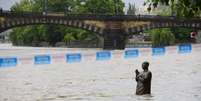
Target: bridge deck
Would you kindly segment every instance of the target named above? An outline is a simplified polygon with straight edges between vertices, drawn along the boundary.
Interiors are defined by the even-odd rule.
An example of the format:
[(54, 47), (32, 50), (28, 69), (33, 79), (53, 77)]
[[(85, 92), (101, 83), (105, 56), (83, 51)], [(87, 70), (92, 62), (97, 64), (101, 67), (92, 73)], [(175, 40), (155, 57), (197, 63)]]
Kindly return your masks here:
[(201, 20), (201, 18), (197, 17), (191, 18), (177, 18), (174, 16), (167, 16), (151, 15), (119, 15), (103, 14), (81, 14), (69, 13), (53, 12), (45, 14), (42, 12), (16, 12), (10, 11), (0, 10), (0, 16), (18, 17), (45, 17), (52, 18), (50, 17), (56, 18), (54, 17), (61, 18), (69, 19), (88, 20), (111, 20), (109, 21), (115, 20), (113, 21), (120, 20), (122, 21), (127, 20), (141, 20), (148, 21), (146, 20), (162, 21), (178, 21), (178, 20), (182, 21), (187, 20), (196, 21)]

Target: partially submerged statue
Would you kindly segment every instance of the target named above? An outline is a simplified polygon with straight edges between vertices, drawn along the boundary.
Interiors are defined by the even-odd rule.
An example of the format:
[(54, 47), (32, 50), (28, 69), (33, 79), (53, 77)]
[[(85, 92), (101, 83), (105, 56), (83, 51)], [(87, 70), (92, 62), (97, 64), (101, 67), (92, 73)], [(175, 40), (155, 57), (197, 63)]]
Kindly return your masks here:
[(148, 70), (149, 64), (148, 62), (143, 62), (142, 67), (143, 71), (141, 72), (139, 72), (136, 68), (135, 72), (136, 74), (136, 78), (135, 78), (137, 83), (136, 94), (136, 95), (151, 94), (151, 85), (152, 73)]

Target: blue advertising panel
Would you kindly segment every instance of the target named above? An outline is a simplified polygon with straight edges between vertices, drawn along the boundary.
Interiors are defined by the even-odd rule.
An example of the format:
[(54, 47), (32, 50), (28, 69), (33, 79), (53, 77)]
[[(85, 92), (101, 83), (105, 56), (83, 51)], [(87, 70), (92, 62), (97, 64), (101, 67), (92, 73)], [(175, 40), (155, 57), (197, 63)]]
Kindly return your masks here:
[(111, 52), (109, 51), (105, 51), (101, 52), (97, 52), (96, 55), (96, 60), (110, 60), (111, 58)]
[(76, 53), (74, 54), (67, 54), (66, 57), (66, 61), (67, 63), (80, 62), (82, 58), (82, 55), (80, 53)]
[(155, 47), (157, 48), (152, 48), (152, 56), (156, 56), (165, 55), (166, 50), (165, 47)]
[(8, 57), (6, 58), (0, 58), (0, 68), (3, 67), (9, 67), (16, 66), (18, 62), (17, 58), (15, 57)]
[(124, 58), (127, 58), (125, 59), (130, 58), (135, 58), (139, 56), (139, 52), (136, 48), (135, 50), (126, 50), (124, 54)]
[(180, 44), (178, 47), (178, 53), (191, 53), (192, 49), (192, 45), (190, 44)]
[(50, 55), (36, 55), (34, 58), (34, 64), (38, 65), (45, 64), (50, 64), (51, 63), (51, 59)]

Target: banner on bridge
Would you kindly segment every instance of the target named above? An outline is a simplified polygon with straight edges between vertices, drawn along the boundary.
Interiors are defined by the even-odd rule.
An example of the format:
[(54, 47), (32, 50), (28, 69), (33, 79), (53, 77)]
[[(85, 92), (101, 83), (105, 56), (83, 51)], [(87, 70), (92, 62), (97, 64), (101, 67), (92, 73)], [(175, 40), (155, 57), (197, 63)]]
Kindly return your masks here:
[(6, 58), (0, 58), (0, 68), (3, 67), (9, 67), (16, 66), (18, 62), (17, 58), (15, 57), (8, 57)]
[(182, 53), (180, 54), (187, 53), (191, 53), (192, 49), (192, 45), (190, 44), (180, 44), (178, 47), (178, 53)]
[(124, 53), (124, 58), (127, 58), (125, 59), (130, 58), (135, 58), (139, 56), (139, 52), (136, 48), (135, 50), (126, 50)]
[(51, 59), (50, 55), (36, 55), (34, 58), (34, 64), (37, 65), (46, 64), (50, 64), (51, 63)]
[(110, 60), (111, 58), (111, 52), (109, 51), (104, 51), (102, 52), (97, 52), (96, 55), (96, 60), (99, 60), (97, 61), (102, 60)]
[(165, 55), (166, 50), (165, 47), (155, 47), (157, 48), (152, 48), (152, 56), (158, 56)]
[(80, 62), (82, 58), (82, 55), (80, 53), (76, 53), (74, 54), (67, 54), (66, 57), (66, 61), (67, 63)]

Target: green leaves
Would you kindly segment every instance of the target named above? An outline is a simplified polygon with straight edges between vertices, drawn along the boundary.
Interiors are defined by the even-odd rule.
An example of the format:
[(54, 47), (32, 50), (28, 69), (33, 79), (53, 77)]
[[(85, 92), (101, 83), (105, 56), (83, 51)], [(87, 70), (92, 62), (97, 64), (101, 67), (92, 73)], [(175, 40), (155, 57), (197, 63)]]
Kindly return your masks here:
[(151, 34), (152, 38), (152, 42), (153, 46), (164, 46), (173, 44), (175, 42), (175, 38), (173, 34), (172, 33), (169, 28), (163, 28), (159, 29), (155, 29), (148, 32)]
[(176, 15), (180, 17), (182, 16), (183, 17), (188, 17), (188, 18), (196, 16), (200, 16), (201, 14), (201, 0), (147, 0), (145, 3), (145, 5), (151, 5), (149, 6), (148, 6), (148, 10), (151, 10), (159, 5), (163, 5), (170, 6), (175, 12), (176, 10)]
[(136, 11), (136, 9), (135, 4), (130, 4), (129, 2), (129, 6), (127, 12), (128, 15), (135, 15)]
[(87, 0), (87, 2), (86, 0), (84, 4), (86, 5), (83, 5), (83, 8), (85, 8), (86, 12), (90, 13), (101, 14), (114, 14), (115, 12), (115, 6), (116, 4), (119, 13), (123, 13), (124, 3), (120, 0), (116, 0), (116, 2), (113, 1), (115, 0)]

